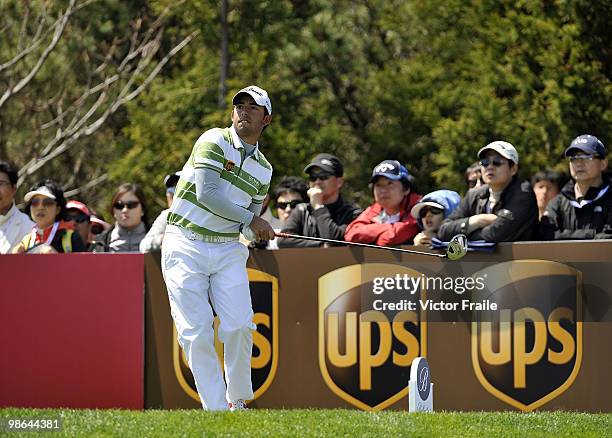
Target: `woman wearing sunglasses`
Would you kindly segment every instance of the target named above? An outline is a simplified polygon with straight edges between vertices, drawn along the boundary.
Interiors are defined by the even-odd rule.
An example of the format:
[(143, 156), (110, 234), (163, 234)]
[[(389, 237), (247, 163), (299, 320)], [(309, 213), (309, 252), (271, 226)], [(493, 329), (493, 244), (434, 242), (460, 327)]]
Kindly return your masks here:
[(443, 241), (449, 241), (454, 235), (465, 234), (470, 241), (483, 240), (489, 242), (507, 242), (532, 240), (537, 232), (538, 210), (535, 196), (528, 181), (521, 180), (518, 176), (519, 155), (515, 147), (510, 143), (503, 141), (494, 141), (479, 150), (477, 155), (480, 161), (482, 176), (485, 184), (468, 191), (458, 207), (442, 224), (438, 233), (438, 238)]
[(377, 165), (373, 170), (371, 182), (375, 202), (362, 213), (352, 222), (348, 226), (345, 233), (344, 240), (352, 242), (375, 244), (382, 246), (396, 245), (412, 243), (413, 239), (419, 231), (416, 220), (410, 213), (414, 205), (421, 199), (421, 195), (412, 191), (408, 170), (398, 160), (385, 160)]
[(147, 233), (148, 227), (147, 213), (144, 195), (139, 185), (132, 183), (124, 183), (118, 187), (111, 200), (110, 212), (115, 219), (115, 223), (108, 229), (96, 237), (96, 241), (93, 244), (93, 252), (138, 252), (140, 243)]
[(412, 208), (411, 214), (417, 221), (418, 226), (422, 230), (414, 237), (414, 245), (430, 245), (432, 238), (437, 237), (437, 233), (444, 218), (448, 217), (457, 207), (461, 200), (460, 195), (456, 192), (448, 190), (437, 190), (426, 195)]
[(33, 228), (14, 249), (13, 253), (60, 253), (81, 252), (85, 251), (85, 245), (78, 233), (73, 230), (72, 224), (66, 221), (66, 201), (61, 186), (55, 181), (48, 179), (34, 185), (24, 198), (26, 205), (25, 212), (30, 215), (35, 224)]

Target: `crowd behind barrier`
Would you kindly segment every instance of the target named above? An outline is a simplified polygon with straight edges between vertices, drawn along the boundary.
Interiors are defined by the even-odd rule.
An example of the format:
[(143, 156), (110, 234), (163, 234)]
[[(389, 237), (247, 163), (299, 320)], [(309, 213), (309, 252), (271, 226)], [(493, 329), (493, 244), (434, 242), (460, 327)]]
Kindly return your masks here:
[[(374, 167), (370, 181), (374, 202), (364, 210), (342, 196), (344, 168), (339, 158), (329, 153), (317, 154), (303, 171), (309, 181), (297, 176), (284, 176), (266, 199), (260, 214), (275, 230), (297, 235), (375, 244), (383, 246), (408, 244), (432, 246), (432, 241), (448, 241), (455, 234), (466, 234), (470, 241), (503, 242), (534, 240), (612, 239), (612, 193), (605, 145), (592, 135), (579, 135), (565, 150), (570, 178), (565, 183), (562, 174), (548, 170), (539, 171), (528, 181), (519, 179), (519, 153), (513, 145), (504, 141), (495, 141), (481, 148), (476, 155), (479, 160), (465, 170), (466, 191), (458, 202), (458, 193), (441, 188), (422, 197), (418, 192), (416, 182), (405, 165), (394, 159), (385, 160)], [(31, 187), (24, 197), (25, 214), (15, 207), (17, 168), (3, 159), (0, 163), (0, 253), (99, 252), (144, 252), (161, 249), (169, 209), (163, 210), (149, 229), (147, 203), (138, 184), (123, 183), (112, 196), (108, 213), (115, 222), (111, 224), (80, 200), (65, 200), (61, 185), (55, 180), (43, 180)], [(276, 238), (270, 241), (249, 241), (243, 238), (243, 243), (259, 248), (318, 247), (330, 244), (293, 238)], [(174, 190), (181, 180), (181, 172), (177, 171), (164, 179), (168, 208), (172, 205)]]

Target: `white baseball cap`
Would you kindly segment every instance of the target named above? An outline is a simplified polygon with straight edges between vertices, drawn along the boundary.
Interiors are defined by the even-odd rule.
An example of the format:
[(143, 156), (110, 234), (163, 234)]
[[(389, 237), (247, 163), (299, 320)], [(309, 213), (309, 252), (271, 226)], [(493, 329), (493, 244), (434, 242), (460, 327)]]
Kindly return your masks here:
[(38, 188), (25, 194), (24, 199), (25, 202), (29, 202), (33, 197), (37, 195), (41, 195), (55, 200), (56, 196), (51, 192), (49, 188), (45, 186), (42, 186)]
[(245, 93), (251, 96), (255, 101), (257, 105), (265, 107), (270, 115), (272, 114), (272, 106), (267, 91), (255, 85), (251, 85), (244, 88), (237, 92), (232, 99), (232, 103), (235, 104), (236, 103), (236, 99), (240, 94)]
[(514, 162), (517, 165), (519, 161), (519, 156), (517, 150), (511, 143), (503, 141), (494, 141), (479, 150), (477, 155), (480, 159), (486, 150), (492, 150), (498, 153), (503, 157)]

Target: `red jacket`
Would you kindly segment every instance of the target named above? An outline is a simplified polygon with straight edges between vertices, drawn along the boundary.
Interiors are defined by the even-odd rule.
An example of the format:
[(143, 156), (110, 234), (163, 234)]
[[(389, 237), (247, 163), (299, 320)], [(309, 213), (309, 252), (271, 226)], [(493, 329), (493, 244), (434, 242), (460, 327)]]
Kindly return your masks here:
[(411, 216), (410, 212), (413, 206), (420, 200), (422, 196), (411, 192), (402, 202), (400, 209), (400, 221), (393, 224), (383, 224), (375, 222), (372, 220), (382, 212), (382, 207), (376, 202), (370, 206), (353, 221), (348, 226), (345, 232), (344, 240), (353, 242), (375, 244), (382, 246), (398, 245), (412, 243), (412, 239), (418, 234), (419, 230), (416, 219)]

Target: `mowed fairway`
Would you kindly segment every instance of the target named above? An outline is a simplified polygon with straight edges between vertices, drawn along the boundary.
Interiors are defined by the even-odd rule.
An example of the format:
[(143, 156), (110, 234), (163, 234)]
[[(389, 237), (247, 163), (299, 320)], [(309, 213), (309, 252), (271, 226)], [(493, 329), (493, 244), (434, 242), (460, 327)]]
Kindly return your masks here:
[(8, 419), (61, 419), (61, 431), (45, 435), (70, 437), (87, 436), (144, 437), (201, 436), (271, 437), (344, 436), (356, 437), (367, 436), (385, 437), (404, 436), (458, 436), (465, 437), (514, 436), (595, 437), (612, 436), (612, 414), (594, 414), (567, 412), (544, 412), (536, 413), (496, 412), (492, 413), (476, 412), (439, 412), (431, 414), (410, 414), (406, 412), (390, 411), (371, 413), (354, 410), (253, 410), (235, 413), (211, 413), (193, 410), (165, 411), (156, 410), (140, 411), (100, 410), (60, 410), (0, 409), (1, 426), (0, 434), (6, 436), (32, 436), (32, 433), (7, 433)]

